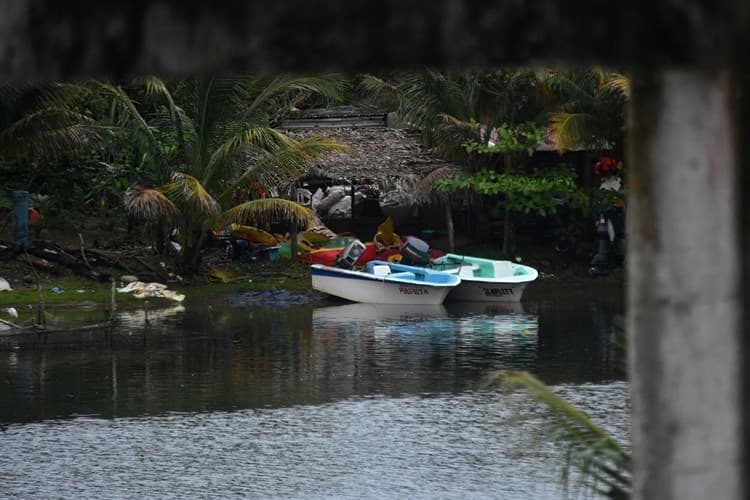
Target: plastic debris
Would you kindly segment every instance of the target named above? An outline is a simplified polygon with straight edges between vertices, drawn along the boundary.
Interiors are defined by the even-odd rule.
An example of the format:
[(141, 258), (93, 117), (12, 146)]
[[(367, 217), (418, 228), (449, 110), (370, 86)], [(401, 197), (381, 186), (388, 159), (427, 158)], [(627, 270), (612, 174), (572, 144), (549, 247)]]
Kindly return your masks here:
[(137, 276), (133, 275), (123, 275), (120, 277), (120, 281), (124, 283), (129, 283), (139, 281)]
[(1, 277), (0, 278), (0, 291), (12, 291), (12, 289), (10, 286), (9, 282), (5, 279)]
[(60, 294), (65, 293), (63, 292), (65, 291), (58, 287), (53, 287), (52, 286), (51, 291), (56, 294)]
[(172, 290), (168, 290), (167, 285), (156, 282), (147, 283), (136, 281), (128, 284), (125, 287), (116, 289), (120, 293), (133, 293), (134, 298), (142, 298), (159, 297), (182, 302), (185, 298), (185, 294), (180, 294)]
[(10, 317), (15, 318), (13, 319), (18, 318), (18, 314), (17, 310), (13, 307), (8, 307), (7, 309), (7, 313), (8, 313)]

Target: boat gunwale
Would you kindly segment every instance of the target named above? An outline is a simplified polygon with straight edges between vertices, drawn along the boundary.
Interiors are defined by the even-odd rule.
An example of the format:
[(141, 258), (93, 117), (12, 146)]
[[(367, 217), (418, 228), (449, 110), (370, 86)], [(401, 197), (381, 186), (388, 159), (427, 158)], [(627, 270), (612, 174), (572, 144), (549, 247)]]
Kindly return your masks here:
[[(353, 270), (333, 267), (315, 263), (310, 266), (313, 270), (319, 270), (332, 272), (339, 275), (344, 274), (356, 279), (363, 279), (387, 283), (395, 283), (422, 286), (427, 286), (435, 288), (452, 288), (460, 285), (462, 279), (454, 274), (458, 281), (454, 283), (440, 283), (407, 279), (395, 277), (388, 277), (391, 275), (378, 276), (365, 271)], [(336, 276), (327, 275), (331, 278)]]
[[(442, 269), (430, 268), (434, 270), (451, 274), (458, 275), (462, 265), (459, 261), (469, 263), (472, 261), (491, 262), (507, 262), (514, 268), (519, 268), (523, 270), (525, 274), (496, 277), (460, 276), (460, 278), (463, 282), (494, 283), (520, 284), (534, 282), (538, 277), (539, 273), (535, 268), (508, 260), (482, 258), (448, 253), (434, 260), (431, 264), (433, 266), (446, 266)], [(454, 260), (450, 264), (446, 262), (436, 262), (441, 259), (446, 260)], [(455, 267), (447, 268), (447, 266), (457, 266)]]

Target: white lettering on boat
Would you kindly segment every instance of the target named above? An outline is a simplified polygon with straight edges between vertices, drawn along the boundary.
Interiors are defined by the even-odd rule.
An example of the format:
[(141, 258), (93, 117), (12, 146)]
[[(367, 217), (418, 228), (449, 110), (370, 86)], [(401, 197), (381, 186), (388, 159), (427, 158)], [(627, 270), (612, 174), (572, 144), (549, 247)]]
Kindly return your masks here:
[(399, 287), (399, 292), (404, 295), (429, 295), (429, 291), (427, 289), (419, 288)]
[(513, 288), (483, 288), (484, 292), (486, 296), (504, 296), (513, 295)]

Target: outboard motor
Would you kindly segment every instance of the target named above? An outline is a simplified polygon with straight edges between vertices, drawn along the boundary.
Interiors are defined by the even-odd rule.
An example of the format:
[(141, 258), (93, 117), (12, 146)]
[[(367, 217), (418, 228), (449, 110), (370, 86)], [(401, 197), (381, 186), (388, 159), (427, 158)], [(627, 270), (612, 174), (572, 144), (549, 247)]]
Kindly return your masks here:
[(348, 244), (342, 251), (334, 263), (334, 267), (352, 268), (366, 250), (366, 246), (359, 240), (355, 239)]
[(402, 257), (402, 263), (409, 265), (424, 266), (430, 263), (429, 245), (424, 241), (418, 238), (411, 236), (406, 236), (400, 250)]

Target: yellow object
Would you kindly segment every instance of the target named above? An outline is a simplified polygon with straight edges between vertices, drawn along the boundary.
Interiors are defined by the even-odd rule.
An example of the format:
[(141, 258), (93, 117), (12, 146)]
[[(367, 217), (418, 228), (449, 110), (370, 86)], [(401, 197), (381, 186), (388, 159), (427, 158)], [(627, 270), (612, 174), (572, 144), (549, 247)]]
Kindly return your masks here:
[(393, 220), (389, 215), (386, 220), (379, 226), (376, 234), (373, 239), (378, 253), (388, 250), (395, 249), (400, 249), (402, 242), (400, 237), (394, 231)]
[(303, 252), (310, 252), (316, 248), (316, 245), (309, 241), (304, 237), (304, 233), (297, 234), (298, 251)]
[(273, 235), (265, 231), (252, 226), (247, 226), (234, 223), (229, 226), (231, 236), (238, 238), (243, 238), (263, 246), (270, 247), (276, 246), (279, 243)]
[(400, 263), (402, 260), (402, 255), (400, 254), (394, 254), (392, 255), (391, 255), (387, 258), (388, 262), (393, 262)]
[(299, 234), (299, 237), (303, 238), (307, 242), (310, 244), (315, 245), (325, 242), (331, 239), (327, 236), (318, 232), (308, 230)]

